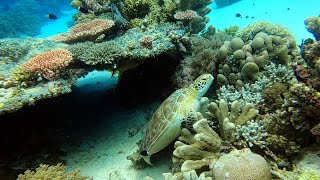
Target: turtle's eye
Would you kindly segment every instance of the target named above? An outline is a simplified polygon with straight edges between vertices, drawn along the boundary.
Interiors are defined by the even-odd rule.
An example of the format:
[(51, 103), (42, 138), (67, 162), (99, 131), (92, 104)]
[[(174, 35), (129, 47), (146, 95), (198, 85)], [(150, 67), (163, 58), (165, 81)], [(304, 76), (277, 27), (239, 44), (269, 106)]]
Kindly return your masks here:
[(144, 156), (148, 156), (148, 152), (145, 150), (143, 151), (142, 152), (141, 150), (140, 155)]

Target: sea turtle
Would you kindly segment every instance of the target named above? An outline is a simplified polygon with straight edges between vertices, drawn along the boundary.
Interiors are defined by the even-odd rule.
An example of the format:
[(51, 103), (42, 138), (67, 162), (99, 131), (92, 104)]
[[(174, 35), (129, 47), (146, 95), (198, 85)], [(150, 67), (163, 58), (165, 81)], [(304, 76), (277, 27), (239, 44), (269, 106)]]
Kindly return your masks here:
[(159, 107), (153, 115), (149, 123), (145, 136), (142, 140), (139, 147), (140, 153), (140, 157), (142, 157), (147, 164), (152, 165), (150, 159), (151, 155), (156, 153), (163, 149), (167, 146), (175, 139), (180, 135), (181, 127), (181, 122), (189, 115), (193, 112), (196, 112), (200, 110), (202, 96), (207, 92), (212, 83), (214, 78), (211, 74), (203, 74), (196, 79), (192, 84), (185, 88), (179, 89), (170, 95)]

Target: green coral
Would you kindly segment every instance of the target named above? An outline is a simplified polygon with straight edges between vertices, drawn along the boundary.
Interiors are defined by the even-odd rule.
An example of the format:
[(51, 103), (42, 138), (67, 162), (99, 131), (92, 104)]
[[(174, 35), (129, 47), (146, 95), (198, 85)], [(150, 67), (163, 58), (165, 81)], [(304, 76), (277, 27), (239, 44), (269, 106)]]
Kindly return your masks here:
[(30, 48), (27, 44), (22, 43), (17, 39), (11, 39), (9, 40), (1, 40), (0, 42), (1, 46), (0, 47), (0, 61), (17, 61), (21, 58), (25, 56)]
[(106, 41), (108, 42), (98, 43), (87, 42), (83, 43), (79, 43), (75, 45), (70, 46), (69, 48), (73, 55), (75, 59), (77, 59), (89, 65), (112, 65), (117, 64), (117, 62), (121, 59), (126, 57), (126, 50), (113, 41)]
[(316, 40), (319, 40), (320, 36), (320, 17), (310, 16), (312, 17), (308, 17), (305, 21), (306, 22), (304, 22), (308, 31), (313, 34)]
[(245, 64), (244, 65), (241, 70), (241, 74), (245, 81), (248, 81), (253, 80), (255, 75), (259, 72), (259, 68), (257, 64), (253, 62), (248, 62)]

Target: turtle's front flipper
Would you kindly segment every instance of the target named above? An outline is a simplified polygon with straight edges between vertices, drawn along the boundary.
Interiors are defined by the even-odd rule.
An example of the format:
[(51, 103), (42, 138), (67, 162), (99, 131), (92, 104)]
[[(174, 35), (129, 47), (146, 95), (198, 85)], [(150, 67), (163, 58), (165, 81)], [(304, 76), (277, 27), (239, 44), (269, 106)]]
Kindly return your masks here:
[(143, 152), (140, 152), (141, 157), (142, 156), (146, 163), (152, 166), (153, 166), (153, 165), (150, 160), (151, 155), (146, 151), (141, 151)]

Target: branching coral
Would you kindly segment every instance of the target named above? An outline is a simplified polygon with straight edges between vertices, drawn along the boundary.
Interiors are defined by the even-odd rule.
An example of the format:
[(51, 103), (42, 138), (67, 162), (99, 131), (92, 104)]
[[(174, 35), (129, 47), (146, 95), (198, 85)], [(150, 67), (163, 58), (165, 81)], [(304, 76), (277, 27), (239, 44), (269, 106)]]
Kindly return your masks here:
[(237, 126), (236, 129), (236, 136), (237, 142), (236, 140), (235, 144), (242, 147), (250, 147), (257, 146), (261, 148), (261, 149), (266, 147), (267, 143), (266, 144), (265, 139), (268, 134), (265, 129), (263, 125), (261, 125), (261, 123), (251, 120), (242, 126)]
[(22, 67), (25, 71), (33, 73), (39, 73), (45, 78), (48, 80), (52, 81), (58, 78), (60, 74), (60, 72), (64, 70), (72, 61), (73, 60), (71, 52), (65, 49), (57, 49), (55, 50), (47, 51), (43, 53), (37, 55), (27, 62), (22, 65)]
[(189, 21), (193, 19), (197, 16), (197, 12), (192, 10), (186, 10), (184, 11), (180, 11), (174, 14), (174, 18), (178, 20), (187, 21)]
[(84, 23), (80, 23), (69, 29), (69, 32), (64, 34), (60, 34), (52, 37), (52, 39), (58, 42), (70, 43), (86, 41), (94, 41), (101, 35), (107, 32), (111, 27), (115, 25), (114, 21), (112, 20), (97, 19)]
[(247, 103), (244, 107), (241, 113), (240, 112), (240, 104), (237, 100), (231, 103), (231, 107), (229, 108), (228, 104), (225, 100), (221, 99), (219, 103), (219, 104), (212, 102), (208, 105), (208, 117), (209, 115), (211, 121), (218, 121), (220, 133), (220, 135), (222, 139), (230, 142), (234, 142), (236, 138), (235, 137), (235, 132), (236, 126), (241, 126), (245, 124), (247, 122), (253, 119), (258, 114), (258, 110), (254, 108), (253, 104)]
[(239, 101), (241, 108), (245, 107), (246, 103), (251, 103), (255, 105), (259, 104), (262, 102), (263, 102), (262, 92), (263, 86), (261, 86), (257, 84), (245, 84), (238, 90), (233, 86), (228, 85), (220, 87), (220, 89), (218, 91), (218, 98), (225, 101), (229, 104), (230, 104), (235, 101)]
[(203, 167), (212, 167), (218, 157), (220, 151), (221, 141), (220, 137), (214, 130), (209, 127), (207, 120), (202, 117), (198, 113), (198, 121), (193, 125), (193, 129), (197, 133), (194, 135), (188, 130), (184, 128), (181, 132), (181, 136), (179, 137), (179, 141), (175, 141), (175, 149), (173, 153), (173, 163), (181, 164), (181, 169), (178, 171), (184, 172), (201, 169)]

